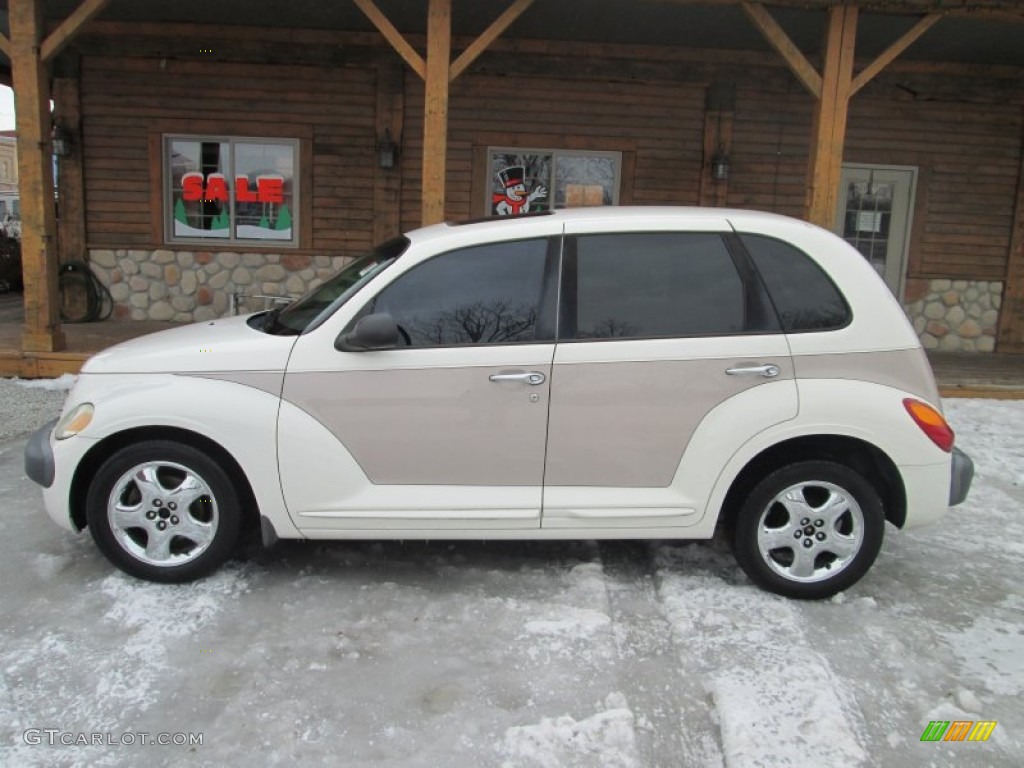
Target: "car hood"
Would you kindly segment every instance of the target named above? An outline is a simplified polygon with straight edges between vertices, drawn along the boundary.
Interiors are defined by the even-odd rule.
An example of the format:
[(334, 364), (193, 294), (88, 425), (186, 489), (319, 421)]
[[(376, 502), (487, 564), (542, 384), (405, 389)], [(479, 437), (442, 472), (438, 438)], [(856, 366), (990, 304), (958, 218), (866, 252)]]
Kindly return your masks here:
[(194, 324), (158, 332), (115, 345), (91, 357), (82, 367), (82, 372), (92, 374), (115, 373), (179, 373), (241, 371), (281, 371), (285, 369), (291, 349), (298, 337), (269, 335), (247, 324), (248, 316), (238, 316)]

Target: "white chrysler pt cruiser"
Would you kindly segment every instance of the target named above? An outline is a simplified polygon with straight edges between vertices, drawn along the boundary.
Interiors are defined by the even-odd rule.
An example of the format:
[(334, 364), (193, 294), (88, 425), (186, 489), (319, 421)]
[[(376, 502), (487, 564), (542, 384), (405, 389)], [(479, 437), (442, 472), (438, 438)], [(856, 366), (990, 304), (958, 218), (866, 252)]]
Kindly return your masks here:
[(77, 531), (88, 527), (99, 548), (120, 569), (141, 578), (174, 583), (207, 575), (231, 556), (244, 526), (260, 526), (267, 545), (279, 538), (380, 539), (710, 538), (718, 527), (727, 533), (742, 569), (761, 587), (796, 598), (825, 598), (852, 585), (867, 572), (880, 550), (886, 521), (899, 529), (929, 523), (966, 497), (974, 470), (943, 417), (931, 368), (902, 310), (868, 262), (842, 239), (802, 221), (750, 211), (673, 208), (600, 208), (425, 228), (386, 242), (284, 309), (190, 325), (122, 343), (87, 361), (59, 419), (36, 432), (26, 448), (26, 472), (43, 487), (46, 509), (61, 526)]

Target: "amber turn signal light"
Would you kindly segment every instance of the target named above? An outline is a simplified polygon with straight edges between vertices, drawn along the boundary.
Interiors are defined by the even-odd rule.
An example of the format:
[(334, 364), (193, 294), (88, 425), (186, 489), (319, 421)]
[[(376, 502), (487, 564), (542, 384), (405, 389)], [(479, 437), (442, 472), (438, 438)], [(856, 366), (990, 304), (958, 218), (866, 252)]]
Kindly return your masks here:
[(950, 452), (954, 446), (955, 436), (953, 431), (939, 411), (926, 403), (906, 397), (903, 401), (904, 406), (911, 417), (921, 430), (941, 449), (946, 452)]

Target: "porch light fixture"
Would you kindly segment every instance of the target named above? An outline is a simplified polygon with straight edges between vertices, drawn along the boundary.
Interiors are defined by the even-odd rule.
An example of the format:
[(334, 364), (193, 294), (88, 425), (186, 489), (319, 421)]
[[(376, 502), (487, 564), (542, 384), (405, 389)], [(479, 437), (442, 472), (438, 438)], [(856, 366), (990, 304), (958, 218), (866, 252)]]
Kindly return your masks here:
[(394, 168), (399, 149), (397, 144), (393, 141), (389, 129), (385, 129), (384, 137), (379, 140), (376, 146), (378, 166), (382, 169), (390, 169)]
[(61, 157), (66, 157), (70, 155), (71, 151), (71, 140), (69, 135), (59, 125), (54, 125), (51, 136), (52, 152), (54, 156)]
[(711, 160), (711, 173), (714, 180), (719, 182), (728, 180), (731, 168), (731, 161), (721, 144), (714, 154)]

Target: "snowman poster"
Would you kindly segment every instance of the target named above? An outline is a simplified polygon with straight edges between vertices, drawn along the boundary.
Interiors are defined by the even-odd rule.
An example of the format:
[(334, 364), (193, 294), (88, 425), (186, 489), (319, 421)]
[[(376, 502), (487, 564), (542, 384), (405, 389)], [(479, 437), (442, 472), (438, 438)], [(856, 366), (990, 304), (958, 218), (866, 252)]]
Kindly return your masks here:
[(528, 185), (527, 168), (523, 165), (512, 165), (497, 172), (496, 177), (498, 188), (492, 195), (492, 214), (500, 216), (511, 216), (524, 214), (532, 211), (546, 210), (546, 207), (538, 202), (547, 199), (547, 188), (541, 184), (535, 184), (531, 190)]

